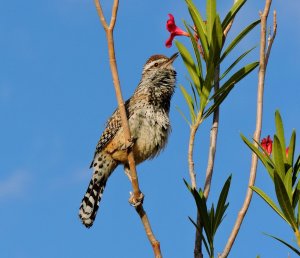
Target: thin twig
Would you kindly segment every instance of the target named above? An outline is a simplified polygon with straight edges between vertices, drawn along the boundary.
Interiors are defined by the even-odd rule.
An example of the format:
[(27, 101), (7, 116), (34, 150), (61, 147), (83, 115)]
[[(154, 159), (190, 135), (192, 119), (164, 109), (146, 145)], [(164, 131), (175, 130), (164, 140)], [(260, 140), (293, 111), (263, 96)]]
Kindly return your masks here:
[(274, 10), (273, 15), (273, 31), (272, 36), (271, 34), (268, 40), (268, 44), (266, 54), (265, 61), (265, 65), (267, 66), (269, 58), (273, 43), (277, 33), (277, 17), (276, 10)]
[[(267, 20), (272, 0), (266, 0), (265, 8), (261, 16), (261, 25), (260, 48), (260, 61), (258, 79), (257, 104), (256, 124), (256, 128), (253, 136), (254, 142), (253, 143), (257, 146), (256, 142), (259, 142), (261, 133), (262, 123), (263, 100), (264, 86), (265, 77), (266, 69), (266, 33), (266, 28)], [(251, 188), (255, 182), (257, 167), (257, 163), (258, 157), (252, 152), (252, 159), (248, 187), (245, 199), (242, 207), (238, 214), (235, 224), (223, 252), (219, 257), (223, 258), (227, 257), (232, 247), (240, 228), (248, 209), (251, 201), (253, 192)]]
[[(99, 0), (94, 0), (95, 5), (102, 25), (105, 31), (108, 45), (109, 59), (110, 66), (115, 90), (123, 129), (126, 146), (132, 146), (131, 145), (131, 137), (128, 120), (126, 113), (125, 107), (120, 86), (115, 55), (114, 43), (113, 32), (115, 26), (117, 15), (119, 0), (114, 0), (111, 18), (109, 26), (106, 21)], [(130, 200), (132, 204), (136, 204), (135, 208), (137, 212), (140, 217), (145, 229), (146, 234), (153, 248), (154, 253), (156, 258), (161, 258), (160, 244), (156, 239), (153, 233), (146, 213), (144, 210), (142, 203), (143, 199), (143, 195), (140, 190), (138, 180), (135, 163), (134, 156), (132, 149), (128, 147), (128, 157), (127, 157), (130, 170), (131, 181), (133, 190), (133, 195)]]

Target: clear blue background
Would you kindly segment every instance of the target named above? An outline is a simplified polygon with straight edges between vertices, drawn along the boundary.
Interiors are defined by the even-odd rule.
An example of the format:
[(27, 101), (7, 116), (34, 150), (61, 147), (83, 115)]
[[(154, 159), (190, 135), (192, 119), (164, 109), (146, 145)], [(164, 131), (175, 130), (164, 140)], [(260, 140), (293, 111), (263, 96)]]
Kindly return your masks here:
[[(89, 231), (82, 226), (77, 216), (80, 203), (91, 175), (88, 168), (97, 142), (107, 119), (116, 107), (116, 102), (109, 68), (105, 36), (95, 9), (93, 1), (67, 0), (25, 1), (0, 1), (0, 113), (1, 123), (0, 146), (0, 257), (7, 258), (88, 257), (146, 257), (154, 257), (136, 212), (127, 204), (131, 186), (121, 168), (117, 169), (108, 183), (95, 224)], [(171, 116), (173, 130), (166, 150), (155, 160), (146, 162), (138, 167), (141, 188), (145, 195), (145, 207), (165, 257), (181, 258), (193, 256), (193, 250), (195, 229), (187, 217), (195, 218), (196, 211), (192, 197), (183, 184), (183, 177), (188, 180), (187, 151), (189, 128), (175, 108), (177, 106), (187, 111), (182, 95), (178, 89), (172, 101)], [(232, 185), (229, 197), (230, 203), (226, 217), (216, 237), (216, 253), (222, 252), (244, 198), (247, 187), (251, 153), (239, 138), (241, 132), (251, 139), (255, 126), (257, 70), (237, 86), (222, 106), (215, 170), (209, 202), (216, 199), (228, 174), (233, 173)], [(177, 51), (174, 46), (170, 49), (165, 48), (164, 43), (168, 36), (165, 26), (168, 12), (173, 14), (178, 25), (182, 27), (182, 19), (190, 20), (183, 1), (149, 1), (121, 0), (115, 34), (117, 60), (124, 98), (129, 98), (140, 79), (143, 64), (151, 54), (162, 53), (169, 56)], [(287, 138), (293, 128), (300, 129), (299, 114), (299, 86), (300, 0), (276, 1), (273, 6), (278, 11), (278, 34), (271, 54), (266, 81), (264, 109), (263, 135), (274, 134), (274, 112), (279, 107), (285, 124)], [(285, 257), (297, 257), (287, 249), (261, 233), (268, 232), (293, 243), (294, 239), (292, 230), (255, 194), (249, 210), (231, 253), (230, 257)], [(208, 150), (210, 119), (200, 128), (196, 141), (195, 157), (198, 185), (203, 185)], [(259, 17), (258, 11), (263, 9), (264, 1), (248, 1), (236, 19), (228, 42), (245, 26)], [(229, 58), (223, 69), (242, 52), (259, 43), (259, 28), (258, 26)], [(261, 187), (273, 197), (274, 193), (268, 175), (259, 165), (256, 185)], [(178, 72), (178, 84), (188, 85), (187, 73), (180, 59), (174, 64)], [(229, 1), (219, 1), (218, 9), (223, 18), (233, 2)], [(112, 1), (104, 1), (103, 8), (109, 18)], [(248, 58), (248, 62), (258, 59), (258, 47)], [(188, 45), (190, 40), (182, 37), (177, 39)], [(204, 12), (204, 4), (198, 8)], [(299, 154), (299, 140), (297, 150)]]

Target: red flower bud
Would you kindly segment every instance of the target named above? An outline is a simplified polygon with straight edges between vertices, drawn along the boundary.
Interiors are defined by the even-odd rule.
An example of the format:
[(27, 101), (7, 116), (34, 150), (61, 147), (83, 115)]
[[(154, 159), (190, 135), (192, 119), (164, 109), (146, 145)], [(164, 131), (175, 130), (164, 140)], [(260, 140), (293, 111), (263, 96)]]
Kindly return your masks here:
[(286, 149), (286, 158), (288, 158), (289, 148), (288, 146)]
[(271, 138), (270, 139), (270, 135), (268, 135), (267, 138), (263, 138), (261, 142), (262, 147), (270, 156), (272, 152), (272, 144), (273, 142)]
[(172, 46), (172, 42), (176, 35), (177, 36), (189, 36), (189, 34), (178, 27), (176, 26), (174, 16), (172, 14), (168, 14), (169, 16), (169, 18), (166, 24), (166, 27), (169, 32), (170, 32), (170, 36), (166, 42), (165, 44), (167, 48), (170, 48)]

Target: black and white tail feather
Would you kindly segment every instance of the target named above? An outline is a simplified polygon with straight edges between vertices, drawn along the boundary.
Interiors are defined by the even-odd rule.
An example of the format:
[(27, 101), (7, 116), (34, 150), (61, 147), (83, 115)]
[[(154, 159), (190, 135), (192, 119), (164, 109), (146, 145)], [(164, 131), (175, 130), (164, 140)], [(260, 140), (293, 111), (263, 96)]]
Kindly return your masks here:
[(99, 206), (106, 184), (108, 178), (113, 171), (117, 167), (117, 162), (112, 159), (109, 155), (97, 154), (92, 163), (93, 170), (93, 175), (85, 195), (82, 200), (81, 205), (79, 211), (79, 216), (83, 224), (88, 228), (92, 226), (96, 216)]

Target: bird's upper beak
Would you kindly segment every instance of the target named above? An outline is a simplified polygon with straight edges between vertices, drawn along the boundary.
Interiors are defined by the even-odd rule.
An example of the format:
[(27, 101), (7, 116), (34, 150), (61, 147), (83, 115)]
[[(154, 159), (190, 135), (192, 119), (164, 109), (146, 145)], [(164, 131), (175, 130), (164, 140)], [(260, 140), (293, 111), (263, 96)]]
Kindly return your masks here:
[(177, 52), (173, 54), (169, 59), (168, 63), (171, 64), (173, 63), (178, 56), (178, 52)]
[(164, 67), (167, 67), (172, 65), (175, 60), (178, 56), (178, 52), (176, 52), (176, 53), (172, 55), (169, 59), (164, 65)]

